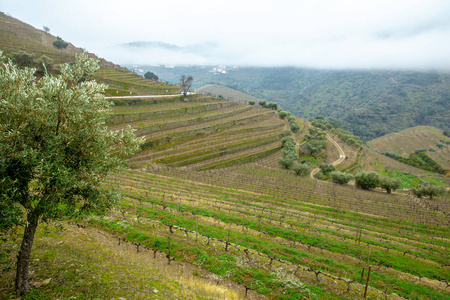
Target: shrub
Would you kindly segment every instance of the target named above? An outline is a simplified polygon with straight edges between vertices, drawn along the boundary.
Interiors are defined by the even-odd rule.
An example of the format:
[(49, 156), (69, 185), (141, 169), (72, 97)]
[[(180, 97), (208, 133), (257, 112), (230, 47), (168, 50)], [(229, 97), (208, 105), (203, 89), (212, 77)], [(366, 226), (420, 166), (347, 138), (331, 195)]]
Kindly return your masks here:
[(324, 174), (320, 171), (321, 172), (318, 172), (315, 174), (314, 175), (315, 178), (321, 180), (325, 179), (324, 178)]
[(13, 63), (20, 67), (32, 67), (34, 64), (33, 57), (30, 53), (20, 50), (21, 51), (13, 52), (9, 55), (9, 56)]
[(299, 163), (298, 161), (294, 161), (293, 164), (292, 169), (295, 173), (297, 175), (302, 176), (306, 176), (310, 174), (310, 164), (306, 163)]
[(327, 175), (327, 174), (336, 170), (335, 166), (331, 165), (333, 164), (329, 164), (325, 162), (319, 165), (319, 166), (322, 171), (325, 174), (323, 175)]
[(340, 171), (335, 171), (330, 174), (333, 182), (339, 184), (347, 184), (353, 177), (351, 174), (339, 172)]
[(251, 100), (248, 102), (248, 104), (253, 106), (254, 104), (255, 106), (255, 101)]
[(63, 39), (58, 36), (56, 40), (53, 42), (53, 46), (57, 48), (58, 49), (63, 49), (67, 48), (67, 47), (69, 43), (64, 41)]

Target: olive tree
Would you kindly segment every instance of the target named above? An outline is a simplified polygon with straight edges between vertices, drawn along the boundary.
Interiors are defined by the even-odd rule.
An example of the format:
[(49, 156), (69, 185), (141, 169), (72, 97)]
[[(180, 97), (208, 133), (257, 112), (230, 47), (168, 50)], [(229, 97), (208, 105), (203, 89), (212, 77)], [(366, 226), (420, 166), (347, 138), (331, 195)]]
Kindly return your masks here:
[(445, 192), (445, 188), (441, 186), (436, 185), (429, 182), (424, 182), (419, 185), (419, 187), (416, 187), (412, 189), (413, 194), (420, 198), (423, 196), (427, 196), (431, 199), (435, 196), (442, 194)]
[(65, 64), (61, 66), (61, 74), (57, 76), (46, 75), (38, 80), (34, 76), (35, 70), (27, 68), (20, 69), (10, 61), (6, 63), (0, 51), (1, 66), (0, 70), (0, 230), (6, 231), (18, 225), (24, 226), (23, 236), (17, 259), (15, 287), (18, 294), (26, 294), (31, 288), (28, 279), (30, 255), (36, 230), (40, 222), (48, 223), (52, 221), (73, 216), (82, 217), (85, 213), (94, 211), (105, 212), (121, 196), (106, 187), (103, 183), (110, 172), (125, 166), (121, 157), (132, 154), (138, 150), (142, 140), (135, 137), (134, 132), (130, 129), (111, 131), (105, 126), (105, 121), (111, 113), (110, 104), (103, 96), (105, 86), (92, 81), (82, 81), (82, 77), (91, 74), (99, 68), (99, 62), (88, 57), (86, 53), (78, 56), (74, 65)]
[(384, 177), (380, 179), (379, 186), (384, 189), (385, 189), (387, 193), (391, 193), (392, 191), (400, 188), (402, 184), (401, 180), (397, 178), (398, 179), (393, 179), (388, 177)]
[(367, 190), (373, 189), (379, 186), (380, 180), (380, 176), (378, 173), (374, 172), (368, 172), (362, 171), (358, 173), (354, 176), (356, 188), (357, 187), (358, 187), (362, 189)]
[(353, 178), (352, 174), (339, 172), (340, 171), (335, 171), (330, 174), (331, 176), (331, 178), (334, 183), (341, 184), (341, 185), (346, 184)]

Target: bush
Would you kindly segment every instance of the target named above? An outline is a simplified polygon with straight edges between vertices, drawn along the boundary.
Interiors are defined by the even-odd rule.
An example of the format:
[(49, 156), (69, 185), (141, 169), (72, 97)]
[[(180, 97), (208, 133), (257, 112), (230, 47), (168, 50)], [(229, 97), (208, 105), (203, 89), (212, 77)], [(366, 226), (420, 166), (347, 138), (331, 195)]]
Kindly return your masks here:
[(447, 130), (443, 131), (443, 134), (448, 137), (450, 137), (450, 130)]
[(58, 36), (56, 40), (53, 42), (53, 46), (57, 48), (58, 49), (63, 49), (67, 48), (67, 47), (69, 43), (64, 41), (63, 39)]
[(34, 65), (33, 56), (33, 55), (27, 52), (20, 50), (21, 51), (13, 52), (11, 53), (9, 57), (10, 57), (11, 61), (20, 67), (31, 67)]
[(360, 188), (366, 190), (374, 189), (375, 187), (379, 186), (380, 180), (380, 176), (378, 173), (374, 172), (373, 171), (368, 173), (364, 171), (357, 173), (354, 178), (355, 178), (355, 185)]
[(298, 161), (294, 161), (292, 168), (296, 175), (302, 176), (306, 176), (310, 174), (310, 164), (306, 163), (299, 163)]
[(315, 178), (319, 180), (323, 180), (324, 179), (324, 175), (321, 171), (319, 172), (318, 172), (315, 174), (314, 175)]
[(340, 171), (335, 171), (330, 174), (333, 182), (339, 184), (347, 184), (353, 177), (351, 174), (339, 172)]
[(253, 106), (254, 104), (255, 106), (255, 101), (251, 100), (248, 102), (248, 104)]
[(319, 166), (322, 171), (325, 174), (323, 175), (327, 175), (327, 174), (336, 170), (335, 166), (332, 165), (324, 162), (325, 163), (320, 164)]

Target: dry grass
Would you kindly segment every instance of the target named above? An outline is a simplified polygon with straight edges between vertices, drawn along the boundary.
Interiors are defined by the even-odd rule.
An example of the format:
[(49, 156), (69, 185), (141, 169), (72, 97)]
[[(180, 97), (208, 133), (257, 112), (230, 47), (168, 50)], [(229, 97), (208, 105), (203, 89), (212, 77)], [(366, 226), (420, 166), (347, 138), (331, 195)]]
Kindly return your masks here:
[[(35, 286), (41, 286), (23, 299), (176, 299), (228, 299), (232, 300), (242, 298), (233, 289), (238, 287), (228, 281), (222, 280), (217, 284), (218, 277), (190, 264), (174, 263), (167, 265), (164, 255), (159, 255), (153, 260), (153, 253), (136, 252), (136, 247), (130, 244), (118, 245), (117, 240), (107, 234), (96, 229), (81, 228), (61, 222), (64, 228), (62, 231), (53, 226), (49, 226), (46, 231), (41, 225), (38, 231), (31, 258), (30, 273), (30, 282)], [(16, 298), (13, 290), (14, 268), (15, 259), (19, 245), (19, 240), (15, 242), (1, 245), (1, 252), (4, 256), (9, 252), (7, 257), (2, 257), (0, 264), (3, 274), (0, 278), (0, 299), (12, 299)]]

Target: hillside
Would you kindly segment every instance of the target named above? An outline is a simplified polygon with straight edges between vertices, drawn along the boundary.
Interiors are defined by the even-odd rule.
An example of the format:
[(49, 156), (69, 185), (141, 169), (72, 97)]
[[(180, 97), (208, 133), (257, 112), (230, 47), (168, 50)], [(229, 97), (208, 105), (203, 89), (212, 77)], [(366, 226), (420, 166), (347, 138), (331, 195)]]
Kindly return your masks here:
[(212, 85), (207, 85), (197, 88), (196, 92), (200, 94), (204, 94), (222, 98), (235, 101), (242, 104), (248, 104), (252, 100), (255, 104), (264, 99), (257, 98), (250, 95), (234, 89), (224, 86), (210, 84)]
[(425, 150), (426, 154), (445, 168), (450, 169), (450, 139), (442, 134), (442, 130), (434, 127), (426, 126), (419, 126), (417, 127), (409, 128), (398, 132), (383, 136), (368, 142), (368, 144), (380, 152), (391, 152), (404, 157), (419, 150)]
[[(104, 215), (91, 214), (82, 220), (76, 217), (39, 226), (30, 260), (30, 279), (35, 288), (24, 299), (331, 299), (450, 299), (450, 254), (448, 247), (450, 240), (450, 204), (448, 193), (432, 198), (417, 198), (403, 191), (396, 193), (362, 190), (351, 184), (340, 185), (306, 176), (296, 176), (292, 170), (281, 168), (279, 160), (283, 152), (283, 137), (293, 137), (292, 146), (296, 153), (310, 139), (308, 127), (315, 122), (294, 117), (300, 128), (293, 134), (289, 122), (277, 110), (238, 103), (232, 99), (253, 99), (229, 89), (224, 89), (230, 96), (219, 98), (207, 95), (140, 97), (112, 99), (115, 104), (106, 125), (111, 129), (132, 128), (145, 140), (137, 154), (124, 158), (130, 167), (110, 176), (103, 184), (106, 189), (118, 190), (125, 197)], [(360, 144), (349, 144), (335, 127), (323, 133), (328, 141), (325, 150), (301, 157), (315, 166), (324, 161), (343, 161), (336, 166), (339, 170), (352, 173), (375, 170), (383, 175), (413, 177), (416, 185), (422, 178), (446, 185), (430, 172), (405, 165)], [(21, 244), (18, 238), (23, 228), (0, 233), (0, 299), (17, 299), (14, 290), (15, 261)], [(96, 76), (112, 85), (110, 94), (127, 95), (137, 93), (167, 93), (162, 83), (149, 84), (138, 75), (113, 66), (102, 68)], [(31, 43), (39, 49), (37, 39)]]
[[(31, 26), (5, 14), (0, 11), (0, 49), (7, 55), (13, 52), (24, 51), (33, 55), (35, 61), (44, 55), (52, 60), (56, 72), (58, 67), (62, 63), (70, 63), (74, 61), (75, 55), (83, 52), (84, 50), (76, 47), (69, 42), (67, 48), (59, 50), (52, 45), (57, 37)], [(94, 76), (95, 80), (109, 85), (109, 89), (106, 90), (107, 95), (116, 96), (130, 95), (173, 94), (179, 94), (179, 87), (161, 82), (149, 80), (126, 69), (98, 57), (101, 63), (101, 69)], [(91, 57), (97, 57), (93, 54), (90, 54)]]
[(276, 102), (299, 117), (310, 119), (317, 116), (327, 117), (337, 121), (340, 125), (349, 129), (355, 134), (367, 141), (383, 135), (419, 125), (429, 125), (448, 130), (450, 122), (450, 74), (446, 73), (402, 71), (315, 70), (290, 67), (266, 68), (251, 67), (231, 68), (224, 74), (211, 72), (212, 67), (176, 67), (172, 68), (141, 66), (144, 70), (149, 70), (159, 75), (161, 79), (170, 81), (182, 74), (189, 74), (195, 77), (195, 88), (207, 84), (217, 84), (227, 86), (244, 92), (256, 97)]
[(128, 100), (116, 101), (113, 115), (109, 122), (110, 127), (115, 129), (130, 125), (135, 129), (138, 136), (143, 136), (146, 140), (142, 152), (129, 159), (134, 166), (140, 166), (144, 167), (162, 164), (174, 167), (183, 167), (191, 169), (202, 170), (234, 165), (256, 160), (281, 150), (281, 139), (289, 128), (287, 122), (280, 119), (275, 111), (243, 105), (233, 101), (219, 99), (208, 96), (200, 96), (192, 95), (187, 97), (180, 97), (171, 99), (165, 98), (138, 101), (134, 100)]

